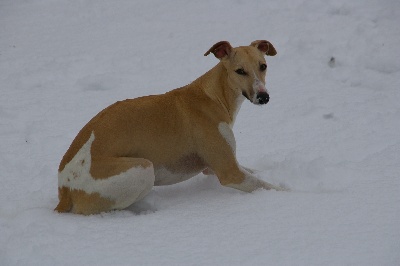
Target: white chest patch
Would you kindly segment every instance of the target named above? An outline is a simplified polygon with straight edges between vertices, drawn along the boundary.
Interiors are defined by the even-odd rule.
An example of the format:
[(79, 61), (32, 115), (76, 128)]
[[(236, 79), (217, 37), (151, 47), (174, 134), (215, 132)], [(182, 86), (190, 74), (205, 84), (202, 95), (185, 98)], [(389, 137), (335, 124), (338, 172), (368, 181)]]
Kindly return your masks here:
[(236, 109), (234, 110), (232, 122), (230, 126), (232, 128), (234, 123), (235, 123), (236, 118), (239, 111), (243, 102), (246, 98), (242, 95), (241, 95), (237, 98), (236, 103)]
[(145, 190), (150, 190), (154, 183), (154, 172), (153, 167), (144, 168), (140, 166), (131, 168), (124, 172), (104, 179), (94, 179), (90, 173), (91, 161), (91, 147), (95, 137), (93, 132), (88, 140), (58, 175), (58, 186), (78, 190), (82, 190), (88, 194), (97, 193), (102, 197), (115, 201), (115, 205), (114, 208), (124, 208), (128, 206), (133, 202), (139, 199)]
[(220, 133), (230, 146), (232, 149), (235, 154), (236, 152), (236, 143), (235, 138), (233, 132), (231, 128), (227, 123), (223, 122), (222, 122), (218, 124), (218, 129)]

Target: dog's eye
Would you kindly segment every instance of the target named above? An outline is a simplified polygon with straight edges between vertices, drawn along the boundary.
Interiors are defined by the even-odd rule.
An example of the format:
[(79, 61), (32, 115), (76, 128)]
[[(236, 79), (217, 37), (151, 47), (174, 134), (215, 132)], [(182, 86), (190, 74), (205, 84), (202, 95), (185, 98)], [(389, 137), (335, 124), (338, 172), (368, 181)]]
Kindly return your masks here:
[(261, 72), (262, 71), (266, 70), (267, 66), (266, 64), (261, 64), (260, 67)]
[(240, 68), (242, 69), (237, 69), (235, 72), (240, 75), (246, 75), (247, 73), (243, 70), (245, 69)]

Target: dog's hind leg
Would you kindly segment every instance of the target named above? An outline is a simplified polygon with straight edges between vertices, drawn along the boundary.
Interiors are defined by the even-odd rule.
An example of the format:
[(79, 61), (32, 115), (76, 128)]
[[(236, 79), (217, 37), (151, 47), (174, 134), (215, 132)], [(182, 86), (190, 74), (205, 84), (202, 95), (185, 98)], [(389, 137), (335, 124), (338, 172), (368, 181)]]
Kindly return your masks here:
[(153, 165), (150, 161), (140, 158), (132, 158), (126, 157), (112, 158), (108, 157), (100, 158), (91, 158), (90, 150), (83, 147), (59, 174), (59, 194), (60, 202), (55, 209), (60, 212), (70, 212), (88, 215), (118, 209), (124, 209), (145, 196), (150, 191), (154, 184), (155, 179)]
[(120, 158), (110, 158), (93, 160), (91, 170), (91, 174), (96, 180), (97, 191), (102, 195), (114, 200), (114, 204), (111, 209), (123, 209), (140, 200), (148, 194), (154, 185), (155, 178), (153, 164), (148, 160), (141, 158), (118, 157)]

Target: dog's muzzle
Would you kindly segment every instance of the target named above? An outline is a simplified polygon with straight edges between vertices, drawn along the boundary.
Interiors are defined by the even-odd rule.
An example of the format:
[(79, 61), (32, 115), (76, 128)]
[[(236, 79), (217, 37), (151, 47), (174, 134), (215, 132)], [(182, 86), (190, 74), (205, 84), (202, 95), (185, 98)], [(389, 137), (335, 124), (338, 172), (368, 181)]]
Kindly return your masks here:
[(266, 104), (268, 103), (270, 98), (268, 93), (263, 91), (262, 92), (258, 92), (256, 96), (257, 103), (261, 105)]

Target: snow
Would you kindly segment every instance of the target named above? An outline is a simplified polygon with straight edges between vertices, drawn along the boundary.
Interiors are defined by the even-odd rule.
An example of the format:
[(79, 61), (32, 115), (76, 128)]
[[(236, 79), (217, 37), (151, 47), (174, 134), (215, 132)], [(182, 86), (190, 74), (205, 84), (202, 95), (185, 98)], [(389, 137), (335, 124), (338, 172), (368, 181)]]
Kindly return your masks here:
[[(400, 2), (395, 0), (335, 1), (311, 0), (215, 1), (67, 1), (53, 0), (21, 1), (3, 0), (0, 4), (0, 199), (0, 265), (400, 265), (400, 60)], [(263, 180), (291, 188), (291, 192), (259, 191), (248, 194), (222, 187), (214, 176), (201, 175), (176, 185), (155, 188), (143, 201), (125, 210), (86, 217), (52, 212), (57, 203), (57, 165), (80, 128), (100, 110), (118, 100), (163, 92), (188, 84), (216, 64), (217, 58), (202, 55), (216, 42), (227, 39), (233, 46), (246, 45), (257, 39), (267, 39), (275, 46), (279, 55), (268, 58), (268, 73), (266, 85), (272, 100), (265, 106), (255, 106), (247, 101), (243, 103), (234, 127), (238, 159), (242, 165), (258, 170), (257, 175)]]

